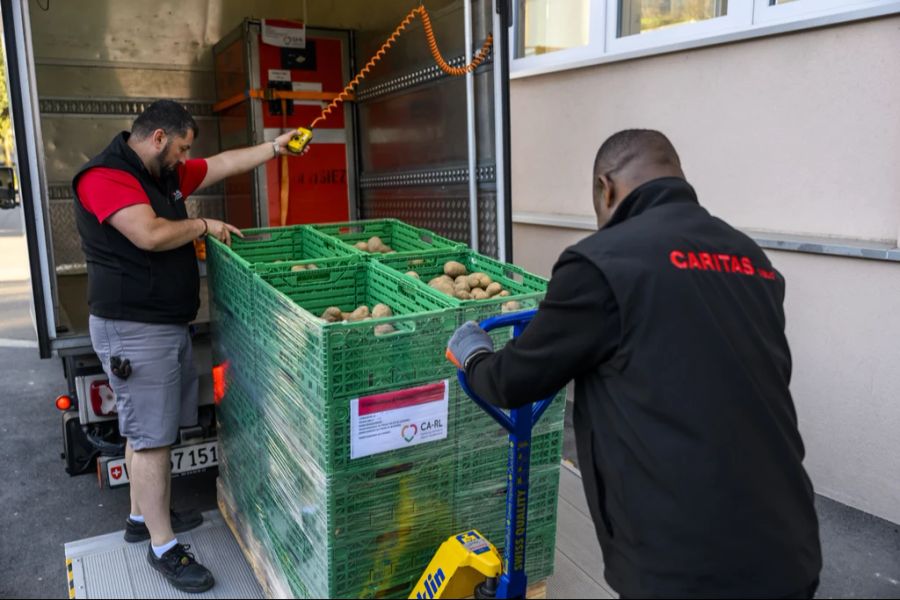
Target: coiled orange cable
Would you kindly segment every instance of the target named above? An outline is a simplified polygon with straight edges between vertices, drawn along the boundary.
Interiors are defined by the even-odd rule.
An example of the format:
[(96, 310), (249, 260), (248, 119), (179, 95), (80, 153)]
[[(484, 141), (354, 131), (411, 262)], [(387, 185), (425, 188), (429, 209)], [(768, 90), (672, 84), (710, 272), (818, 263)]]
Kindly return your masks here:
[(446, 62), (440, 52), (433, 30), (430, 18), (423, 4), (412, 10), (403, 20), (370, 60), (331, 103), (323, 109), (321, 115), (310, 124), (309, 129), (313, 129), (319, 122), (324, 120), (331, 114), (338, 104), (347, 100), (358, 85), (397, 40), (399, 36), (417, 16), (421, 17), (429, 48), (435, 61), (442, 71), (452, 76), (460, 76), (472, 72), (486, 60), (492, 45), (492, 35), (488, 35), (482, 47), (470, 63), (463, 67), (453, 67)]

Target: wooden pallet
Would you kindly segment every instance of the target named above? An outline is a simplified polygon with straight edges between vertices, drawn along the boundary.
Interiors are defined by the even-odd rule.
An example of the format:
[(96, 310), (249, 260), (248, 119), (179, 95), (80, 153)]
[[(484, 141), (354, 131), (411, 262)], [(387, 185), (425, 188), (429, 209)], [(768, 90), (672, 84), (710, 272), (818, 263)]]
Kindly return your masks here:
[[(279, 569), (274, 568), (274, 563), (268, 550), (256, 537), (236, 506), (228, 489), (222, 482), (221, 478), (217, 478), (216, 482), (218, 506), (223, 517), (238, 543), (246, 559), (262, 588), (267, 598), (293, 598), (290, 588)], [(547, 582), (545, 580), (529, 585), (525, 596), (530, 599), (542, 600), (547, 598)]]
[(262, 588), (266, 598), (293, 598), (290, 588), (280, 571), (274, 567), (275, 562), (271, 558), (269, 551), (256, 537), (249, 525), (242, 516), (227, 488), (223, 483), (221, 478), (217, 478), (216, 484), (218, 505), (223, 518), (229, 527), (238, 543), (246, 559)]

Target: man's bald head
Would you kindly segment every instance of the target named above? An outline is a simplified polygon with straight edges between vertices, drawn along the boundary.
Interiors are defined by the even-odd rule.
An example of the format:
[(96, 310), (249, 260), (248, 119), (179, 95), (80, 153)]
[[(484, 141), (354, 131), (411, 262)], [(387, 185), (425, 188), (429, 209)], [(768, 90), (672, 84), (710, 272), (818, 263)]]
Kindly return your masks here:
[(649, 181), (663, 177), (675, 177), (684, 178), (679, 157), (674, 147), (665, 135), (656, 130), (638, 129), (630, 129), (621, 131), (613, 135), (602, 144), (595, 158), (593, 174), (594, 202), (600, 228), (607, 223), (618, 206), (632, 190)]
[(604, 142), (597, 153), (594, 164), (594, 176), (640, 170), (645, 171), (665, 170), (666, 172), (681, 171), (681, 164), (677, 152), (666, 136), (656, 130), (638, 129), (631, 129), (621, 131), (613, 135)]

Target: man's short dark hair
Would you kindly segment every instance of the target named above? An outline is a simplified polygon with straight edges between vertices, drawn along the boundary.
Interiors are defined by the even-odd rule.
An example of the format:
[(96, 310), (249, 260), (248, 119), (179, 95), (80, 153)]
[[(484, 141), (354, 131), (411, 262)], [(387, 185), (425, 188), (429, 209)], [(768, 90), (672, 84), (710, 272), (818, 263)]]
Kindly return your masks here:
[(180, 103), (170, 100), (157, 100), (145, 109), (133, 123), (131, 133), (139, 139), (145, 138), (157, 129), (162, 129), (169, 135), (184, 137), (189, 129), (193, 131), (195, 137), (199, 136), (199, 129), (197, 123), (187, 110)]
[(680, 167), (680, 159), (674, 147), (667, 137), (659, 131), (646, 129), (629, 129), (618, 132), (607, 139), (600, 148), (596, 156), (594, 164), (594, 174), (595, 180), (600, 174), (609, 173), (622, 169), (639, 157), (650, 164), (669, 165)]

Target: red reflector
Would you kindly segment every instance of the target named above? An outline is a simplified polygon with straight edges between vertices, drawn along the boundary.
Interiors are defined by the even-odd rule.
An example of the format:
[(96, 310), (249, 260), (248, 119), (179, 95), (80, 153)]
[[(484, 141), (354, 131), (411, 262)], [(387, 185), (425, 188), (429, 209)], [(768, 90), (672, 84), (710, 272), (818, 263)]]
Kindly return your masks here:
[(216, 405), (220, 404), (226, 393), (227, 389), (226, 379), (228, 367), (228, 363), (227, 361), (219, 365), (214, 366), (212, 370), (213, 383), (214, 401)]
[(60, 395), (55, 401), (56, 408), (61, 411), (65, 411), (69, 410), (72, 406), (72, 401), (70, 397), (66, 395)]

